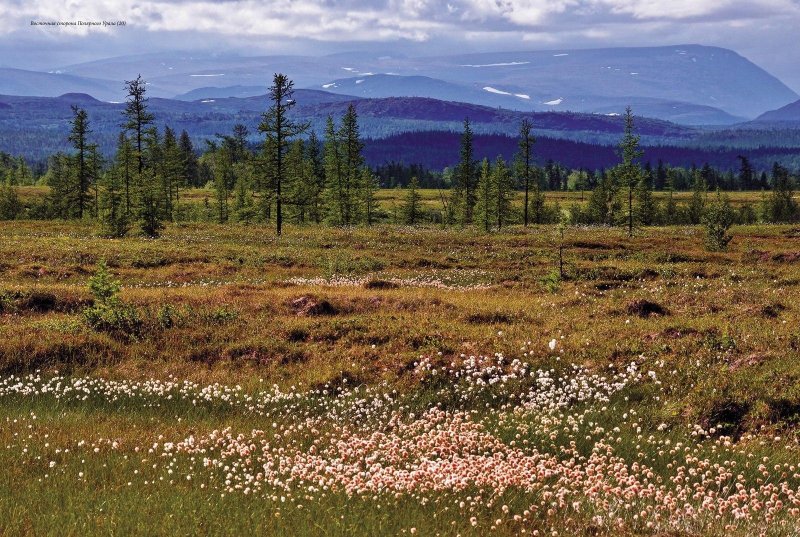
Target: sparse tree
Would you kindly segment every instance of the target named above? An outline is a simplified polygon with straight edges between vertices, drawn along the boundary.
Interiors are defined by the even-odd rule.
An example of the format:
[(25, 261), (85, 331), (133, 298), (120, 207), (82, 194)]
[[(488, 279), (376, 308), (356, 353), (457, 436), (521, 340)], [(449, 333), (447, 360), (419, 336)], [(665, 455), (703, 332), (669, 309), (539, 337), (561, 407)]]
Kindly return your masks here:
[(293, 97), (293, 82), (285, 75), (276, 72), (273, 79), (273, 84), (269, 89), (269, 99), (271, 104), (268, 110), (263, 114), (259, 129), (266, 136), (267, 146), (270, 151), (267, 157), (270, 161), (273, 180), (276, 209), (276, 233), (281, 236), (282, 230), (282, 183), (286, 174), (284, 158), (292, 138), (306, 131), (310, 124), (294, 122), (289, 117), (289, 112), (296, 103)]
[(490, 231), (496, 219), (496, 191), (490, 165), (487, 159), (484, 159), (481, 164), (480, 173), (476, 190), (475, 219), (475, 223), (486, 232)]
[(76, 182), (75, 190), (72, 196), (77, 210), (77, 217), (81, 219), (83, 218), (86, 207), (89, 202), (89, 190), (91, 179), (90, 169), (87, 162), (89, 153), (91, 149), (87, 136), (90, 131), (88, 121), (88, 116), (85, 110), (73, 105), (72, 107), (73, 117), (71, 123), (71, 130), (68, 139), (72, 145), (76, 152), (74, 156), (74, 166)]
[(714, 251), (725, 251), (732, 238), (728, 233), (728, 231), (735, 221), (735, 213), (730, 205), (727, 195), (723, 195), (718, 188), (716, 198), (709, 206), (703, 215), (703, 223), (706, 229), (706, 245), (709, 250)]
[[(532, 133), (533, 125), (527, 118), (522, 121), (520, 128), (519, 152), (517, 161), (524, 189), (524, 198), (523, 221), (525, 227), (529, 226), (529, 192), (533, 178), (532, 174), (533, 158), (533, 147), (536, 140)], [(536, 186), (538, 191), (538, 181), (536, 181)]]
[(408, 187), (404, 201), (401, 210), (403, 222), (407, 225), (413, 225), (417, 224), (420, 218), (421, 208), (421, 197), (418, 191), (419, 183), (417, 177), (412, 177)]
[(637, 222), (634, 206), (634, 192), (642, 177), (642, 169), (638, 161), (644, 153), (639, 149), (640, 137), (635, 132), (634, 117), (630, 106), (626, 108), (624, 119), (624, 134), (619, 146), (622, 161), (615, 171), (618, 185), (625, 189), (627, 210), (625, 221), (628, 231), (628, 236), (632, 237)]

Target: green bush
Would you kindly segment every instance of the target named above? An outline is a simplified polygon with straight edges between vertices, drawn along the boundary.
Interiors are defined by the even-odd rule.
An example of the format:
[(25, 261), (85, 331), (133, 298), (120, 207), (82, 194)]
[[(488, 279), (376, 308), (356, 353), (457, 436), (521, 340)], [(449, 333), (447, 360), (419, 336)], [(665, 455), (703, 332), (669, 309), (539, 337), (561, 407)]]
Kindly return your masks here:
[(120, 300), (118, 296), (120, 285), (119, 281), (113, 279), (104, 260), (100, 260), (97, 271), (89, 280), (88, 287), (94, 299), (94, 303), (82, 311), (83, 317), (88, 326), (97, 331), (106, 332), (125, 337), (134, 338), (140, 334), (143, 323), (138, 311), (133, 305), (127, 304)]
[(706, 246), (709, 251), (723, 251), (727, 249), (728, 244), (732, 238), (727, 232), (735, 222), (736, 216), (730, 204), (727, 196), (723, 196), (718, 189), (716, 200), (711, 204), (707, 208), (703, 215), (702, 221), (706, 229)]

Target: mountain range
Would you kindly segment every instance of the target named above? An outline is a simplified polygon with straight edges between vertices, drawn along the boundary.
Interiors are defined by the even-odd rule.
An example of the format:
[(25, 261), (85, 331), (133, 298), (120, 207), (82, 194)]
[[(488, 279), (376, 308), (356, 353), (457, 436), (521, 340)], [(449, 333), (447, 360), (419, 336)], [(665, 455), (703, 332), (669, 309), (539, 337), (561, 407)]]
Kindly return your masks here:
[(297, 87), (362, 98), (421, 97), (527, 112), (564, 111), (597, 114), (620, 115), (629, 104), (638, 114), (686, 125), (729, 125), (753, 119), (797, 100), (800, 96), (769, 73), (731, 50), (697, 45), (678, 45), (662, 47), (500, 52), (416, 57), (378, 53), (347, 53), (316, 57), (284, 55), (248, 57), (228, 54), (206, 55), (179, 52), (124, 56), (53, 68), (46, 72), (0, 69), (0, 94), (55, 97), (67, 93), (86, 93), (104, 101), (124, 101), (124, 81), (141, 74), (148, 84), (149, 96), (189, 101), (234, 97), (243, 98), (265, 94), (273, 72), (284, 72), (294, 80)]
[[(365, 153), (370, 165), (380, 165), (389, 160), (422, 165), (437, 169), (458, 159), (458, 142), (464, 118), (469, 118), (476, 136), (476, 156), (494, 158), (499, 153), (511, 158), (515, 150), (519, 124), (525, 117), (533, 122), (538, 140), (536, 154), (539, 161), (550, 158), (575, 167), (604, 167), (613, 165), (618, 159), (616, 146), (623, 132), (623, 118), (616, 114), (595, 114), (549, 111), (531, 112), (420, 97), (363, 98), (317, 90), (299, 89), (294, 94), (297, 105), (290, 111), (294, 119), (310, 122), (311, 128), (321, 137), (328, 115), (339, 120), (351, 103), (359, 113), (359, 126), (366, 145)], [(736, 167), (738, 154), (752, 155), (754, 164), (764, 170), (777, 160), (791, 166), (800, 165), (800, 124), (776, 124), (753, 122), (715, 129), (686, 126), (652, 118), (636, 116), (636, 128), (641, 137), (647, 160), (654, 162), (659, 159), (674, 165), (687, 166), (708, 162), (723, 168)], [(102, 101), (84, 93), (69, 93), (56, 97), (41, 97), (0, 95), (0, 150), (40, 162), (57, 151), (71, 151), (67, 139), (75, 105), (87, 110), (91, 130), (90, 137), (107, 157), (113, 154), (125, 104)], [(161, 130), (166, 124), (178, 131), (187, 130), (198, 148), (221, 134), (231, 133), (234, 124), (244, 124), (249, 130), (249, 140), (254, 145), (264, 138), (257, 128), (269, 103), (266, 95), (251, 97), (213, 97), (189, 100), (150, 97), (148, 106)]]

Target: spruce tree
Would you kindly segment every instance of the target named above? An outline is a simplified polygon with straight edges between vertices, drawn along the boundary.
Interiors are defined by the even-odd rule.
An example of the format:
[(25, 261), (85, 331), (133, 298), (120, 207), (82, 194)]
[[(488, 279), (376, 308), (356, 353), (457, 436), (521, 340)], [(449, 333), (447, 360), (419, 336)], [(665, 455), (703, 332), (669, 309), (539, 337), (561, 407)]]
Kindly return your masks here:
[(284, 158), (292, 138), (304, 132), (309, 127), (309, 123), (300, 123), (292, 121), (289, 117), (289, 112), (296, 102), (293, 98), (293, 82), (285, 75), (276, 72), (273, 79), (273, 84), (269, 89), (269, 99), (271, 104), (268, 110), (263, 114), (259, 129), (265, 135), (270, 151), (268, 157), (270, 161), (273, 180), (276, 209), (276, 233), (281, 236), (282, 230), (282, 183), (286, 174)]
[(15, 220), (22, 212), (22, 204), (18, 195), (16, 187), (12, 186), (9, 180), (5, 180), (0, 183), (0, 220)]
[(182, 186), (183, 180), (183, 169), (182, 157), (178, 141), (173, 130), (168, 126), (165, 128), (162, 147), (162, 156), (163, 160), (162, 175), (162, 189), (164, 198), (165, 216), (172, 220), (175, 205), (179, 198), (179, 191)]
[(146, 95), (146, 83), (139, 74), (135, 80), (125, 81), (127, 94), (126, 101), (126, 106), (123, 112), (124, 121), (122, 125), (124, 130), (132, 133), (133, 137), (133, 143), (136, 150), (137, 171), (140, 178), (144, 170), (144, 157), (143, 150), (148, 127), (154, 122), (154, 115), (148, 112), (148, 107)]
[(479, 179), (475, 191), (476, 196), (475, 211), (475, 224), (486, 232), (490, 231), (492, 226), (496, 220), (496, 192), (493, 175), (489, 164), (488, 159), (484, 159), (481, 164)]
[(103, 236), (110, 238), (121, 238), (127, 234), (129, 227), (129, 221), (125, 206), (125, 179), (126, 175), (125, 146), (129, 142), (122, 136), (113, 167), (104, 175), (103, 186), (100, 201), (99, 215)]
[(70, 195), (73, 190), (72, 171), (69, 157), (63, 153), (58, 153), (49, 159), (49, 165), (46, 177), (46, 181), (50, 190), (46, 201), (50, 217), (54, 218), (67, 219), (72, 216), (72, 210), (70, 202)]
[(523, 221), (525, 227), (529, 226), (529, 193), (532, 181), (533, 149), (536, 140), (532, 133), (533, 124), (526, 118), (522, 122), (520, 128), (520, 133), (518, 161), (519, 171), (522, 181), (524, 189), (524, 198)]
[(793, 190), (792, 179), (788, 169), (775, 162), (772, 169), (772, 190), (769, 198), (767, 216), (771, 222), (780, 223), (793, 222), (797, 216), (797, 205), (793, 199)]
[(379, 187), (377, 178), (367, 166), (362, 166), (359, 187), (360, 200), (362, 204), (363, 221), (369, 226), (376, 222), (378, 216), (377, 214), (378, 204), (376, 194)]
[(625, 189), (627, 210), (625, 221), (629, 237), (633, 235), (636, 219), (634, 204), (634, 191), (641, 180), (642, 170), (638, 160), (644, 154), (639, 148), (640, 136), (635, 133), (634, 117), (630, 105), (625, 110), (624, 123), (624, 134), (619, 146), (620, 154), (622, 161), (615, 171), (618, 185)]
[(76, 152), (74, 156), (74, 171), (76, 182), (74, 191), (70, 197), (73, 201), (77, 217), (82, 219), (89, 201), (89, 191), (91, 179), (90, 168), (87, 162), (90, 146), (87, 136), (90, 131), (86, 111), (73, 105), (72, 107), (73, 117), (71, 123), (71, 129), (68, 138)]
[(342, 166), (345, 206), (345, 224), (350, 225), (359, 222), (367, 213), (361, 209), (366, 209), (364, 191), (370, 181), (366, 181), (363, 170), (364, 160), (362, 153), (363, 143), (360, 138), (360, 133), (355, 106), (351, 103), (342, 119), (339, 137), (342, 150)]
[(204, 186), (199, 183), (198, 161), (192, 142), (186, 130), (182, 130), (179, 140), (179, 147), (181, 167), (181, 184), (187, 187), (197, 187)]
[(541, 188), (541, 177), (542, 171), (538, 168), (534, 168), (532, 172), (531, 189), (529, 201), (529, 218), (531, 223), (538, 224), (543, 224), (546, 220), (546, 200), (545, 195)]
[(654, 225), (658, 218), (658, 204), (652, 194), (652, 190), (648, 174), (642, 174), (636, 188), (635, 196), (636, 200), (636, 221), (643, 226), (647, 226)]
[(756, 180), (755, 179), (755, 173), (747, 157), (740, 155), (736, 158), (740, 161), (740, 168), (738, 180), (739, 182), (739, 189), (746, 191), (754, 189)]
[(309, 165), (311, 185), (309, 191), (309, 216), (315, 223), (319, 224), (323, 220), (324, 214), (324, 198), (325, 180), (324, 157), (320, 150), (320, 143), (314, 131), (312, 131), (306, 144), (306, 158)]
[(496, 222), (498, 230), (509, 223), (512, 217), (512, 201), (514, 193), (513, 182), (505, 161), (501, 156), (498, 156), (492, 169), (492, 181), (495, 199), (495, 210)]
[(133, 202), (133, 197), (136, 185), (134, 181), (134, 177), (136, 165), (135, 158), (135, 151), (130, 141), (126, 136), (124, 132), (121, 132), (118, 137), (117, 153), (115, 158), (117, 168), (121, 178), (124, 201), (123, 208), (125, 212), (126, 218), (130, 218), (132, 212)]
[(345, 197), (342, 148), (339, 138), (339, 133), (335, 126), (332, 116), (328, 116), (326, 122), (324, 146), (324, 164), (325, 186), (324, 196), (326, 212), (326, 220), (333, 225), (347, 225), (346, 212), (347, 201)]
[(416, 176), (414, 176), (409, 183), (403, 204), (401, 208), (402, 222), (407, 225), (414, 225), (419, 222), (421, 214), (421, 197), (418, 191), (419, 187), (419, 182)]
[(705, 183), (699, 171), (695, 170), (693, 175), (692, 190), (692, 195), (687, 210), (687, 215), (689, 223), (693, 225), (701, 224), (705, 207), (707, 188)]
[(163, 157), (158, 130), (154, 127), (145, 131), (143, 140), (145, 144), (142, 162), (146, 156), (148, 165), (144, 168), (138, 182), (138, 216), (140, 229), (147, 237), (157, 238), (164, 227), (163, 223), (164, 209), (163, 205), (164, 197), (160, 186), (163, 181), (162, 177)]
[(464, 128), (460, 143), (460, 160), (454, 171), (454, 178), (453, 193), (451, 201), (454, 213), (460, 225), (465, 226), (473, 221), (473, 209), (476, 201), (475, 188), (477, 175), (477, 162), (474, 157), (473, 134), (468, 117), (464, 122)]

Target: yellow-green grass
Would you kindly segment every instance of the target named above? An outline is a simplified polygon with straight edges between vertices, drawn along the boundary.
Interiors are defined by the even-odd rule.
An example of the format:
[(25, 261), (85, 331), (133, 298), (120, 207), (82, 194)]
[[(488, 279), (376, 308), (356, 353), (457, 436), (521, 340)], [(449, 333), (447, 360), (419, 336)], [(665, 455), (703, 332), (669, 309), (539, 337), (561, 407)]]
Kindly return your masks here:
[[(371, 386), (386, 385), (411, 398), (410, 411), (438, 403), (412, 371), (422, 355), (445, 365), (463, 355), (501, 353), (545, 369), (575, 363), (597, 372), (633, 362), (664, 363), (658, 373), (664, 386), (657, 401), (649, 386), (628, 390), (613, 402), (615, 411), (596, 417), (610, 430), (633, 408), (642, 416), (646, 434), (688, 442), (690, 424), (720, 424), (757, 458), (769, 455), (771, 463), (797, 461), (800, 378), (800, 228), (789, 226), (737, 227), (727, 253), (706, 252), (701, 227), (648, 228), (629, 239), (620, 228), (568, 228), (565, 234), (566, 279), (557, 282), (557, 239), (553, 227), (510, 228), (499, 233), (390, 226), (348, 229), (289, 226), (279, 239), (270, 226), (196, 224), (167, 227), (162, 239), (103, 239), (92, 222), (0, 222), (0, 367), (4, 376), (36, 371), (118, 379), (179, 378), (206, 384), (217, 382), (253, 390), (274, 384), (306, 390), (345, 378)], [(154, 534), (393, 535), (415, 526), (420, 535), (485, 535), (489, 526), (471, 527), (467, 516), (441, 510), (467, 495), (444, 495), (424, 506), (417, 497), (369, 501), (333, 494), (305, 502), (302, 508), (263, 498), (220, 495), (187, 482), (142, 484), (149, 476), (163, 476), (163, 467), (151, 472), (132, 447), (230, 426), (236, 431), (270, 428), (273, 419), (216, 409), (197, 409), (173, 402), (156, 409), (101, 403), (55, 403), (48, 399), (0, 398), (0, 534)], [(102, 333), (87, 326), (80, 312), (91, 301), (86, 282), (102, 258), (123, 286), (120, 299), (137, 307), (145, 329), (136, 335)], [(591, 512), (538, 520), (526, 528), (580, 534), (657, 534), (632, 522), (622, 531), (591, 525)], [(488, 520), (502, 517), (502, 503), (522, 509), (531, 497), (510, 491), (475, 517)], [(123, 447), (94, 456), (74, 447), (79, 440), (116, 439)], [(675, 535), (748, 535), (747, 525), (733, 532), (711, 522)], [(623, 426), (621, 453), (636, 460), (636, 436)], [(303, 297), (331, 305), (319, 314), (299, 311)], [(516, 536), (521, 527), (505, 523), (495, 533)], [(174, 325), (162, 322), (167, 305), (173, 307)], [(547, 343), (554, 338), (561, 362), (555, 362)], [(55, 446), (73, 446), (71, 455), (55, 454)], [(775, 526), (775, 535), (792, 535), (785, 524)], [(500, 428), (495, 433), (506, 442), (514, 439)], [(55, 457), (58, 465), (51, 473), (46, 463)], [(712, 442), (697, 449), (713, 452)], [(76, 477), (86, 467), (86, 481)], [(318, 278), (341, 285), (323, 285)]]
[[(399, 188), (377, 190), (376, 197), (380, 208), (390, 212), (395, 208), (399, 209), (407, 196), (408, 190)], [(565, 206), (575, 203), (582, 204), (587, 203), (592, 191), (585, 191), (545, 191), (545, 197), (548, 203), (557, 202)], [(216, 196), (213, 190), (202, 188), (192, 188), (179, 191), (179, 201), (195, 204), (207, 201), (214, 205)], [(737, 206), (748, 204), (757, 205), (770, 193), (762, 191), (733, 191), (726, 193), (732, 205)], [(418, 189), (423, 206), (432, 209), (442, 209), (442, 199), (448, 200), (450, 194), (448, 190), (430, 189)], [(22, 201), (41, 200), (49, 193), (49, 186), (22, 186), (16, 188)], [(672, 193), (677, 203), (687, 203), (692, 196), (692, 191), (681, 191)], [(669, 194), (662, 191), (654, 192), (654, 199), (664, 201)], [(514, 205), (521, 206), (525, 195), (519, 191), (515, 196)], [(800, 193), (794, 196), (800, 202)]]

